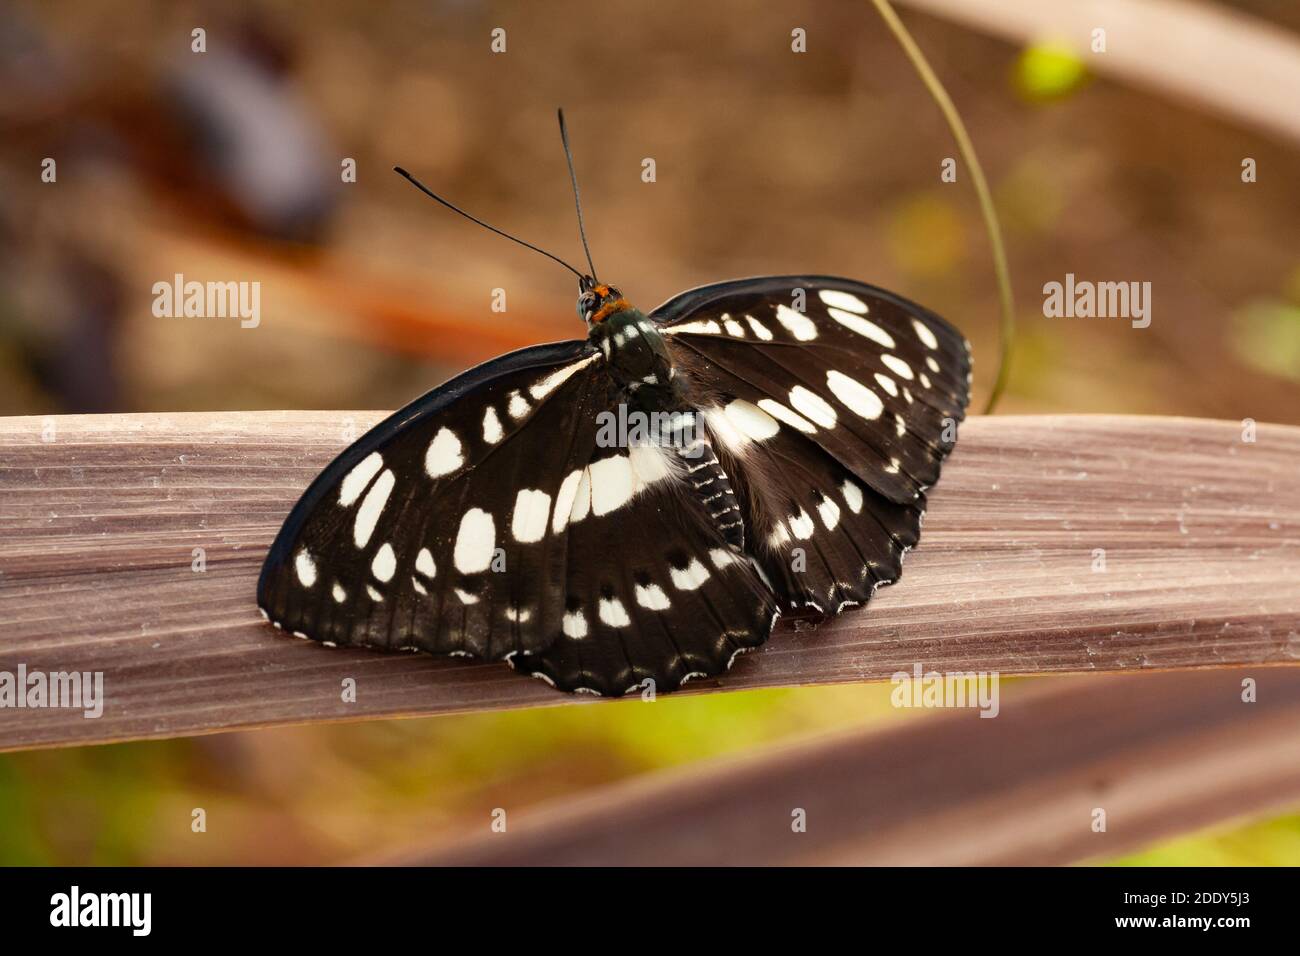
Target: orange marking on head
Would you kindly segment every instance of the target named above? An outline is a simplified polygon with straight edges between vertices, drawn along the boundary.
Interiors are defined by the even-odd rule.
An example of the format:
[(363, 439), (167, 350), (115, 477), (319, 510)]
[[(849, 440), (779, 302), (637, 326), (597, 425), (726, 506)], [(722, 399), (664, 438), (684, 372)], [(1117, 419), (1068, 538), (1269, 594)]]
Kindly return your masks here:
[(604, 321), (609, 315), (631, 308), (630, 303), (625, 299), (620, 298), (605, 302), (593, 317), (592, 321), (598, 323)]

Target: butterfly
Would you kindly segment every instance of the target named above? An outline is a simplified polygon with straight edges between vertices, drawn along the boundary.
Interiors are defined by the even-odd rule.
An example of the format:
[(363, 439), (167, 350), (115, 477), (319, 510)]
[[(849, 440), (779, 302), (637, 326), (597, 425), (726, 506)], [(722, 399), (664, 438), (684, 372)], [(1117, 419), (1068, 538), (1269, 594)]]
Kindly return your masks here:
[[(933, 312), (888, 291), (849, 279), (815, 275), (766, 276), (696, 287), (643, 314), (613, 285), (599, 281), (587, 249), (589, 273), (470, 216), (398, 169), (426, 194), (471, 220), (558, 261), (578, 277), (577, 312), (588, 328), (586, 338), (525, 348), (484, 363), (442, 384), (378, 424), (330, 463), (292, 509), (267, 556), (257, 588), (260, 610), (277, 628), (333, 646), (413, 651), (503, 661), (564, 691), (616, 696), (652, 686), (663, 692), (728, 669), (739, 655), (762, 646), (782, 612), (825, 617), (866, 603), (878, 587), (898, 579), (904, 557), (919, 539), (927, 491), (938, 479), (970, 397), (971, 348), (960, 332)], [(577, 185), (562, 113), (560, 126), (576, 197)]]

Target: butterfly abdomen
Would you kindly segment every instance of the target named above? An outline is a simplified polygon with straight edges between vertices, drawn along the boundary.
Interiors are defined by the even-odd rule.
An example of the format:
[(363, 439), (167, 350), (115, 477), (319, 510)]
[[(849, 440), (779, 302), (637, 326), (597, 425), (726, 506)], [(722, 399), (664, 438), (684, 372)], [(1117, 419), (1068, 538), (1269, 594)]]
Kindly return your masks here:
[[(689, 442), (678, 447), (677, 451), (685, 464), (684, 479), (690, 491), (728, 544), (735, 548), (743, 550), (745, 543), (744, 520), (734, 488), (715, 452), (710, 438), (701, 427)], [(697, 416), (692, 416), (693, 421), (699, 420)]]

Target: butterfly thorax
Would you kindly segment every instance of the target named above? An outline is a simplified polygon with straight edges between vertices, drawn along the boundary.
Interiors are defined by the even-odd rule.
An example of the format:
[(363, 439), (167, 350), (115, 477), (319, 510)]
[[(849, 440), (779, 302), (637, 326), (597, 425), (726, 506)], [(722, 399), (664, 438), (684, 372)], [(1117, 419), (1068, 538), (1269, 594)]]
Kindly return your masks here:
[(662, 404), (666, 411), (677, 399), (673, 363), (663, 338), (652, 322), (638, 309), (627, 307), (613, 313), (602, 321), (592, 324), (588, 339), (605, 355), (609, 375), (623, 388), (653, 405)]
[(669, 413), (670, 428), (655, 431), (657, 444), (679, 462), (671, 469), (679, 475), (688, 494), (697, 499), (728, 545), (743, 550), (745, 539), (743, 519), (731, 481), (717, 455), (697, 409), (693, 406), (676, 371), (664, 339), (655, 325), (638, 310), (627, 306), (592, 324), (589, 339), (606, 355), (608, 372), (623, 391), (623, 401), (630, 413), (649, 415)]

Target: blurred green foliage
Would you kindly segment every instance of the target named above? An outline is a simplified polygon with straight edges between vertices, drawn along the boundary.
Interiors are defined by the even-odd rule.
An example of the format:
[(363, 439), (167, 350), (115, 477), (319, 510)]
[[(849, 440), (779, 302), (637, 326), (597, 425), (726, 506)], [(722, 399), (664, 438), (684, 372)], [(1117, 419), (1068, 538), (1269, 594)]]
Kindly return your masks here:
[(1017, 59), (1014, 70), (1014, 81), (1017, 91), (1025, 98), (1031, 101), (1044, 102), (1064, 97), (1074, 92), (1087, 81), (1088, 73), (1085, 64), (1069, 45), (1054, 41), (1045, 41), (1026, 48)]
[(1289, 815), (1272, 820), (1236, 826), (1216, 827), (1201, 833), (1180, 837), (1138, 853), (1114, 861), (1115, 865), (1136, 866), (1295, 866), (1300, 859), (1300, 815)]
[(1252, 301), (1233, 314), (1230, 338), (1233, 349), (1242, 362), (1260, 371), (1296, 382), (1300, 382), (1300, 304), (1273, 299)]

